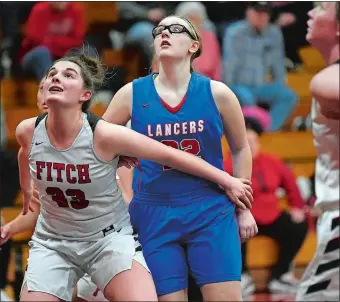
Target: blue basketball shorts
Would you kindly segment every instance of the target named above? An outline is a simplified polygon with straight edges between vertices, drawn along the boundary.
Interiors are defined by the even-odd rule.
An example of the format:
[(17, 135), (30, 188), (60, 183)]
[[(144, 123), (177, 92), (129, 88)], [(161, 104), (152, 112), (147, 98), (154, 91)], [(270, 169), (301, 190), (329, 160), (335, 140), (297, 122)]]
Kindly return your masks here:
[(237, 220), (234, 206), (227, 197), (219, 192), (208, 193), (202, 194), (198, 192), (191, 192), (178, 195), (170, 198), (163, 195), (153, 195), (136, 192), (134, 197), (129, 206), (131, 222), (138, 234), (139, 241), (143, 248), (143, 253), (154, 280), (158, 296), (175, 292), (187, 288), (188, 284), (188, 273), (190, 272), (199, 286), (212, 283), (230, 281), (241, 281), (241, 245)]

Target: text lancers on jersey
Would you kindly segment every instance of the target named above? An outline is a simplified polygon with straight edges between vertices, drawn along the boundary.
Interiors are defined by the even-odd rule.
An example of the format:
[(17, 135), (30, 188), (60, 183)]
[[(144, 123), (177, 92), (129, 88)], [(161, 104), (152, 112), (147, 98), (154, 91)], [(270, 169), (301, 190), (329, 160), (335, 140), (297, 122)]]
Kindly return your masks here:
[(149, 137), (168, 136), (176, 135), (195, 134), (199, 132), (203, 132), (204, 128), (204, 120), (200, 120), (198, 121), (188, 121), (180, 123), (175, 123), (171, 124), (171, 123), (162, 124), (150, 125), (150, 123), (147, 127)]

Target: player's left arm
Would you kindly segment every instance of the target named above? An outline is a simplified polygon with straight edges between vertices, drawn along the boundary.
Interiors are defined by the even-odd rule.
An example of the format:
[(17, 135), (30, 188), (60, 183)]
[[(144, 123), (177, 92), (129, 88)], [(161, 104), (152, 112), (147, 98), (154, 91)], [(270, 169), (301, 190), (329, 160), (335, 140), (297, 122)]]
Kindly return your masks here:
[(320, 110), (322, 114), (328, 118), (333, 119), (339, 120), (340, 118), (340, 82), (340, 78), (339, 74), (340, 70), (340, 64), (334, 64), (322, 71), (314, 77), (311, 83), (311, 89), (313, 97), (317, 100), (320, 106)]
[(224, 128), (224, 132), (229, 146), (232, 158), (233, 168), (233, 176), (239, 178), (245, 178), (251, 180), (252, 166), (252, 158), (250, 148), (248, 143), (245, 122), (239, 101), (233, 92), (223, 83), (216, 81), (211, 81), (211, 85), (212, 93), (221, 116)]
[[(211, 81), (211, 87), (212, 93), (221, 116), (224, 128), (224, 132), (229, 146), (232, 158), (233, 176), (239, 178), (243, 178), (251, 180), (252, 168), (252, 158), (250, 148), (248, 143), (244, 117), (238, 100), (234, 93), (223, 83), (216, 81)], [(240, 234), (243, 241), (256, 235), (257, 231), (257, 227), (254, 219), (248, 208), (244, 210), (238, 208), (240, 229)]]
[(133, 197), (133, 192), (134, 194), (132, 187), (134, 168), (133, 167), (129, 168), (123, 166), (117, 169), (117, 182), (122, 192), (124, 199), (127, 204), (131, 201)]

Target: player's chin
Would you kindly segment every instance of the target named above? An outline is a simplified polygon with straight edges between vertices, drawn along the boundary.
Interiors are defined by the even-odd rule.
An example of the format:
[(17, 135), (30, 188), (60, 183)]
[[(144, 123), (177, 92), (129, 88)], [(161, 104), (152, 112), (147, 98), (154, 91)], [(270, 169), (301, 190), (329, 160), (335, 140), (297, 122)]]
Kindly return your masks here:
[(163, 48), (165, 49), (160, 49), (159, 53), (159, 57), (160, 59), (165, 58), (171, 58), (176, 56), (173, 50), (174, 49), (167, 48)]
[(312, 41), (312, 36), (310, 32), (307, 32), (306, 37), (305, 37), (307, 42), (311, 43)]
[(320, 108), (321, 114), (327, 118), (335, 120), (340, 120), (340, 113), (338, 108), (327, 108), (326, 106), (322, 107), (322, 105)]

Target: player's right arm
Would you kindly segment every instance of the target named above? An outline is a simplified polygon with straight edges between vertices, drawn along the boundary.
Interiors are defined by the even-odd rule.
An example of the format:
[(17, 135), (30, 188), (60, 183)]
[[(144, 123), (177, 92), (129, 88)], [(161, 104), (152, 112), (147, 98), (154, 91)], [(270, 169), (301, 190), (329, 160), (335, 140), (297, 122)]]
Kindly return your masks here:
[(339, 108), (340, 102), (340, 75), (339, 77), (340, 69), (340, 64), (334, 64), (321, 71), (312, 79), (311, 84), (311, 89), (313, 97), (316, 99), (320, 106), (320, 110), (323, 115), (328, 118), (338, 120), (340, 119), (340, 112)]
[(14, 235), (27, 231), (32, 230), (35, 228), (36, 222), (39, 215), (40, 209), (39, 205), (35, 205), (35, 210), (34, 212), (30, 211), (25, 215), (21, 214), (16, 217), (15, 219), (8, 223), (2, 226), (1, 227), (1, 231), (0, 246), (7, 242), (9, 238), (10, 238)]
[(132, 108), (132, 83), (128, 83), (120, 89), (117, 92), (114, 96), (109, 106), (106, 111), (103, 115), (102, 118), (106, 121), (110, 123), (121, 125), (126, 125), (131, 118)]
[(94, 147), (99, 158), (108, 161), (117, 156), (123, 155), (152, 161), (160, 164), (165, 165), (186, 173), (206, 179), (223, 187), (232, 201), (241, 208), (251, 207), (251, 202), (253, 201), (252, 192), (250, 185), (250, 181), (245, 179), (238, 179), (231, 176), (222, 170), (218, 169), (202, 159), (186, 152), (167, 146), (159, 142), (125, 127), (111, 124), (102, 120), (98, 122), (94, 135)]
[(21, 122), (17, 127), (16, 132), (16, 136), (17, 140), (20, 145), (20, 149), (18, 153), (19, 174), (20, 180), (20, 184), (23, 195), (23, 210), (22, 214), (26, 215), (28, 211), (33, 192), (32, 178), (31, 178), (29, 166), (29, 152), (32, 141), (35, 125), (36, 118), (30, 118), (32, 119), (27, 119)]

